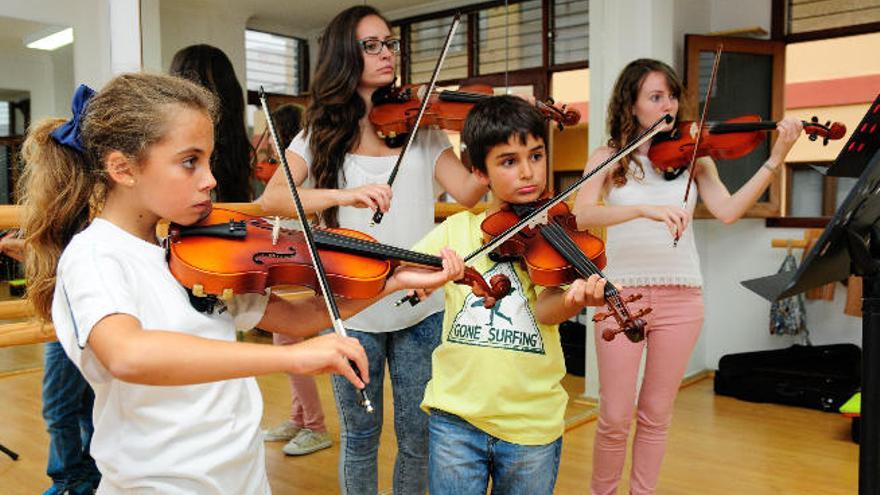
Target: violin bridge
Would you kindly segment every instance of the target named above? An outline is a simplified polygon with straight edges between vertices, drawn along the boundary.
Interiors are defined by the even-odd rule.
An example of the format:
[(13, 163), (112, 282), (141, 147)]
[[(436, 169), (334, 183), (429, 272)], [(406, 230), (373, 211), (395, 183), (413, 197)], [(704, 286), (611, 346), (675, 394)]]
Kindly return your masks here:
[(539, 225), (545, 225), (549, 224), (549, 218), (548, 213), (549, 209), (537, 215), (530, 221), (528, 227), (533, 229)]
[(272, 220), (272, 244), (274, 247), (277, 243), (279, 237), (281, 225), (279, 216), (274, 216)]

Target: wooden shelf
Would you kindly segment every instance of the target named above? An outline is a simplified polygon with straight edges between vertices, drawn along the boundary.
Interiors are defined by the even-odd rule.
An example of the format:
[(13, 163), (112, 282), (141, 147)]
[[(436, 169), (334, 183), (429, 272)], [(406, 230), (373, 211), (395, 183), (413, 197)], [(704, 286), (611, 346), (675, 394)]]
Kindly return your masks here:
[[(440, 223), (448, 217), (454, 214), (469, 209), (457, 203), (437, 202), (435, 205), (435, 222)], [(488, 203), (484, 202), (480, 202), (472, 208), (470, 208), (470, 211), (476, 214), (486, 210)]]
[(765, 223), (765, 227), (790, 228), (825, 228), (830, 220), (830, 217), (767, 217)]

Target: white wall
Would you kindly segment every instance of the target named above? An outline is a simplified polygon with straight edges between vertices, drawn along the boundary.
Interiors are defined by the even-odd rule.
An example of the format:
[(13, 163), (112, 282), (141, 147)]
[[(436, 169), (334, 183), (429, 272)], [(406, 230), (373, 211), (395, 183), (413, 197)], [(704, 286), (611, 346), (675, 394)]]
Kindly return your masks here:
[[(802, 239), (804, 229), (766, 228), (762, 219), (745, 219), (730, 226), (711, 220), (698, 220), (695, 225), (696, 234), (701, 241), (700, 252), (702, 269), (706, 284), (704, 288), (707, 317), (702, 336), (705, 346), (702, 356), (695, 356), (695, 365), (715, 369), (720, 358), (724, 354), (785, 347), (794, 343), (790, 337), (770, 336), (768, 328), (770, 303), (740, 285), (739, 281), (775, 274), (786, 255), (786, 249), (774, 249), (769, 246), (772, 238)], [(807, 324), (812, 342), (818, 344), (849, 342), (861, 345), (861, 318), (844, 315), (843, 309), (846, 299), (845, 287), (838, 283), (833, 301), (806, 300)], [(800, 261), (802, 250), (794, 250), (795, 257)]]
[(31, 103), (31, 115), (34, 120), (42, 117), (54, 115), (55, 109), (55, 96), (53, 78), (52, 61), (50, 56), (44, 52), (36, 52), (23, 47), (19, 49), (5, 48), (0, 52), (0, 67), (14, 67), (15, 70), (0, 70), (0, 88), (12, 90), (30, 91)]
[(110, 64), (108, 0), (78, 0), (74, 2), (63, 0), (28, 0), (30, 1), (0, 2), (0, 16), (30, 20), (54, 25), (73, 26), (75, 41), (73, 51), (74, 80), (78, 83), (85, 83), (98, 88), (111, 77)]

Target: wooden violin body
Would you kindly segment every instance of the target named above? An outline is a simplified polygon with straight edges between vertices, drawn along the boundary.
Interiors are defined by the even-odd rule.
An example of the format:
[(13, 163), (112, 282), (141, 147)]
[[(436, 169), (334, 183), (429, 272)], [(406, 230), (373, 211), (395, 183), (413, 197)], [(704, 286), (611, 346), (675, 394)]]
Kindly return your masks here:
[[(372, 99), (373, 107), (370, 112), (369, 118), (380, 138), (385, 140), (388, 146), (394, 148), (402, 146), (415, 124), (422, 100), (418, 90), (424, 86), (405, 86), (398, 88), (382, 88), (374, 92)], [(471, 108), (481, 100), (494, 95), (494, 89), (488, 85), (463, 85), (456, 91), (444, 91), (430, 95), (426, 109), (420, 122), (420, 127), (432, 127), (459, 132), (463, 129), (465, 120)], [(580, 119), (580, 113), (573, 109), (566, 109), (564, 105), (558, 107), (551, 101), (536, 101), (536, 106), (546, 117), (555, 121), (561, 126), (577, 124)]]
[[(264, 219), (229, 210), (215, 208), (205, 219), (193, 226), (170, 225), (169, 229), (168, 250), (169, 266), (173, 275), (196, 296), (216, 296), (226, 300), (236, 294), (262, 292), (267, 288), (279, 285), (303, 285), (318, 290), (318, 283), (302, 233), (296, 230), (278, 228)], [(440, 258), (381, 244), (368, 235), (349, 229), (315, 229), (315, 239), (331, 290), (334, 294), (351, 299), (371, 298), (381, 293), (396, 264), (401, 261), (439, 268), (443, 265)], [(470, 285), (490, 303), (510, 292), (510, 282), (504, 277), (493, 278), (491, 286), (471, 267), (459, 283)]]
[[(547, 212), (547, 223), (531, 228), (525, 228), (506, 241), (490, 255), (497, 260), (517, 258), (522, 259), (533, 282), (543, 286), (557, 286), (569, 284), (578, 278), (586, 278), (593, 274), (597, 274), (604, 278), (601, 270), (606, 264), (604, 241), (585, 230), (578, 230), (575, 218), (565, 203), (561, 202), (551, 207)], [(625, 299), (621, 297), (616, 287), (608, 280), (605, 287), (605, 297), (609, 313), (596, 313), (593, 320), (600, 321), (613, 316), (618, 326), (616, 330), (606, 329), (601, 337), (608, 342), (618, 333), (623, 333), (633, 342), (644, 340), (646, 321), (641, 317), (651, 312), (651, 308), (643, 308), (633, 314), (625, 304), (641, 299), (642, 295), (637, 294)], [(508, 208), (488, 215), (481, 226), (485, 234), (490, 237), (498, 236), (516, 223), (531, 210), (539, 206), (531, 205), (508, 205)]]
[[(708, 156), (718, 160), (736, 159), (747, 155), (765, 140), (765, 131), (776, 130), (776, 122), (762, 121), (759, 115), (746, 115), (719, 122), (707, 122), (703, 129), (701, 138), (697, 140), (698, 125), (695, 121), (680, 121), (671, 132), (660, 134), (653, 139), (648, 155), (655, 167), (664, 172), (671, 172), (688, 166), (694, 151), (695, 142), (699, 141), (699, 147), (696, 151), (696, 157)], [(823, 137), (823, 144), (843, 137), (846, 131), (845, 125), (837, 122), (833, 123), (819, 124), (816, 116), (809, 122), (803, 122), (805, 132), (812, 141)]]

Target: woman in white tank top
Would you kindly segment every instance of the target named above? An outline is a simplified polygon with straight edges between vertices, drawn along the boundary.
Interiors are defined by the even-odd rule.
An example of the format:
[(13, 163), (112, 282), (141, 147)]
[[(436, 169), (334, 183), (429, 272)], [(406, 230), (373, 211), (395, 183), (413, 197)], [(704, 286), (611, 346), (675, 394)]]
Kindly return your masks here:
[[(300, 191), (306, 211), (318, 212), (323, 224), (361, 230), (384, 243), (409, 248), (434, 227), (435, 180), (462, 205), (473, 206), (487, 191), (456, 157), (444, 132), (436, 130), (422, 130), (408, 149), (392, 189), (386, 183), (400, 150), (387, 147), (368, 119), (374, 91), (394, 83), (396, 56), (401, 42), (393, 36), (387, 21), (371, 6), (356, 6), (339, 13), (328, 25), (322, 37), (304, 130), (294, 139), (286, 153), (296, 183), (309, 179), (313, 188)], [(352, 388), (333, 378), (341, 429), (340, 486), (342, 493), (377, 493), (377, 452), (382, 423), (383, 378), (387, 362), (394, 394), (394, 412), (398, 449), (393, 486), (394, 493), (425, 493), (427, 486), (427, 415), (418, 408), (431, 375), (431, 355), (441, 336), (443, 291), (437, 291), (417, 305), (393, 306), (402, 294), (391, 295), (346, 322), (350, 335), (358, 339), (367, 351), (370, 367), (370, 381), (366, 391), (376, 408), (375, 414), (366, 414), (357, 404), (359, 399)], [(282, 171), (277, 171), (259, 201), (267, 212), (293, 215), (292, 200)], [(371, 225), (374, 209), (385, 213), (382, 223)]]
[[(607, 278), (622, 287), (624, 297), (636, 292), (644, 295), (642, 303), (654, 309), (647, 317), (647, 338), (638, 344), (621, 337), (609, 342), (596, 338), (600, 385), (600, 413), (594, 445), (591, 493), (601, 495), (616, 493), (626, 455), (626, 443), (634, 411), (638, 414), (633, 446), (630, 494), (655, 493), (675, 396), (703, 322), (702, 281), (691, 222), (698, 192), (711, 213), (726, 224), (736, 221), (756, 202), (772, 181), (802, 129), (800, 121), (786, 118), (777, 125), (779, 135), (766, 163), (733, 195), (720, 180), (713, 160), (704, 157), (695, 162), (694, 180), (686, 208), (680, 207), (687, 183), (687, 172), (677, 176), (658, 171), (646, 156), (651, 143), (647, 143), (617, 165), (601, 171), (579, 191), (574, 208), (580, 228), (607, 226)], [(589, 172), (666, 113), (678, 117), (682, 84), (667, 63), (641, 58), (624, 67), (615, 85), (607, 112), (608, 144), (594, 151), (585, 169)], [(638, 369), (645, 347), (648, 358), (640, 390), (636, 398)], [(596, 335), (613, 322), (597, 323)], [(673, 247), (673, 238), (680, 237), (677, 247)]]

